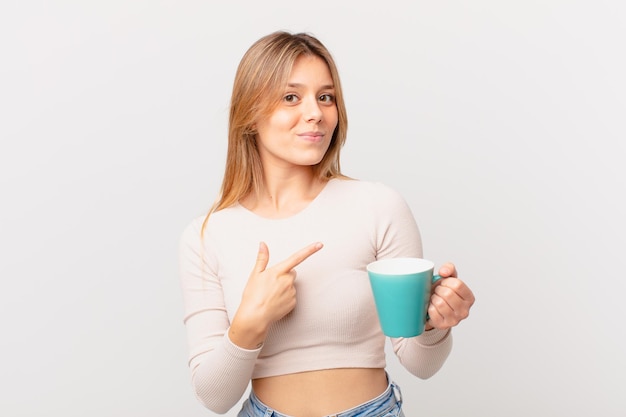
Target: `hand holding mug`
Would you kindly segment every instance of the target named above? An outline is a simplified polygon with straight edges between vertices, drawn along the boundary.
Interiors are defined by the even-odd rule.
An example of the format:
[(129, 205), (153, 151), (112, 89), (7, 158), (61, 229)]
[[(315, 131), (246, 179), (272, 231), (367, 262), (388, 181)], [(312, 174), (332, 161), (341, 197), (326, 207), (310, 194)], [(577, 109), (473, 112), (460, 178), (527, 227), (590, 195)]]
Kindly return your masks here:
[(425, 328), (448, 329), (457, 325), (469, 316), (469, 311), (475, 301), (474, 295), (470, 288), (462, 281), (457, 278), (457, 272), (455, 266), (451, 263), (445, 263), (439, 270), (440, 279), (433, 284), (430, 301), (428, 308), (428, 321)]
[(456, 277), (457, 273), (453, 264), (445, 264), (439, 271), (439, 275), (433, 275), (434, 263), (428, 260), (419, 258), (389, 258), (376, 261), (367, 265), (367, 270), (381, 327), (384, 334), (391, 337), (413, 337), (434, 328), (447, 329), (456, 325), (468, 316), (470, 308), (474, 301), (474, 297), (470, 289)]

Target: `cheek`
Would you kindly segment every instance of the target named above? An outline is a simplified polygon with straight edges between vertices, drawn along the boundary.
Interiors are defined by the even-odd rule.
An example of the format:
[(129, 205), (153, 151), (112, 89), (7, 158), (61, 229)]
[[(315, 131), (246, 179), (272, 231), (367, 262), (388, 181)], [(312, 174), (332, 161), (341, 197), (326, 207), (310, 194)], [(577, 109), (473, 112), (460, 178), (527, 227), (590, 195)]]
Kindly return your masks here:
[(275, 137), (285, 131), (289, 129), (292, 124), (290, 115), (284, 112), (276, 112), (267, 119), (261, 121), (256, 124), (259, 140), (262, 142), (269, 138)]
[(328, 109), (328, 110), (324, 116), (325, 116), (326, 123), (327, 123), (329, 127), (332, 127), (332, 131), (334, 131), (338, 123), (338, 113), (336, 108), (332, 108), (334, 109)]
[(287, 129), (298, 123), (298, 117), (295, 112), (285, 111), (276, 111), (272, 116), (270, 120), (270, 125), (275, 128), (280, 129)]

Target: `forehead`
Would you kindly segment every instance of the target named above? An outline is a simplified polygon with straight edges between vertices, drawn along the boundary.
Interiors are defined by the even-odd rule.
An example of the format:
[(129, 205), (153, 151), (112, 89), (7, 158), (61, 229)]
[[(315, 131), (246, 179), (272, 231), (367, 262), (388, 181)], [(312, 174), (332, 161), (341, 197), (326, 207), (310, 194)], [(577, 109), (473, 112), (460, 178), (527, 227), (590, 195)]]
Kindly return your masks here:
[(330, 70), (326, 62), (321, 58), (315, 55), (301, 55), (295, 60), (290, 73), (288, 83), (291, 84), (316, 84), (333, 85), (333, 80)]

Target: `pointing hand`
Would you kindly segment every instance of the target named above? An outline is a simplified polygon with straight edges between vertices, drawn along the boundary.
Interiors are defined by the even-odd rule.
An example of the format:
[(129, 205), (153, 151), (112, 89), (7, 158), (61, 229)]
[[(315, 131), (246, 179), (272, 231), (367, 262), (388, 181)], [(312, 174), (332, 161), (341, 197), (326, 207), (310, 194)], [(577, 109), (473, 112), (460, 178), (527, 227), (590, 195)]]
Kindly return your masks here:
[(296, 304), (296, 291), (295, 286), (296, 272), (294, 268), (300, 264), (324, 246), (319, 242), (311, 244), (294, 253), (286, 259), (268, 268), (269, 258), (269, 249), (265, 243), (261, 241), (259, 248), (255, 265), (243, 292), (241, 304), (234, 317), (229, 331), (229, 335), (232, 342), (243, 348), (256, 348), (260, 346), (270, 325), (292, 311)]

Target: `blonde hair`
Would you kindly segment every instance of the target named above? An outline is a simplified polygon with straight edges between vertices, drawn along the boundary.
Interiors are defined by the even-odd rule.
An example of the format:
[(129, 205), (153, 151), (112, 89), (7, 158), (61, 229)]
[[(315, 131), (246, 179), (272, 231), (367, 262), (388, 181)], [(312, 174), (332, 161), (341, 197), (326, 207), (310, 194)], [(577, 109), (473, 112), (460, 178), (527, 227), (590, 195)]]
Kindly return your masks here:
[(263, 184), (263, 170), (256, 142), (255, 123), (271, 114), (279, 104), (293, 66), (297, 58), (304, 55), (311, 55), (319, 57), (327, 64), (334, 84), (338, 121), (328, 149), (322, 160), (313, 167), (315, 173), (321, 179), (343, 177), (340, 168), (340, 151), (345, 142), (347, 134), (347, 115), (338, 72), (335, 62), (327, 48), (317, 38), (305, 33), (291, 34), (282, 30), (263, 37), (254, 43), (246, 52), (239, 63), (234, 82), (230, 106), (227, 157), (224, 176), (219, 196), (205, 218), (203, 230), (211, 213), (231, 206), (251, 192), (259, 193)]

